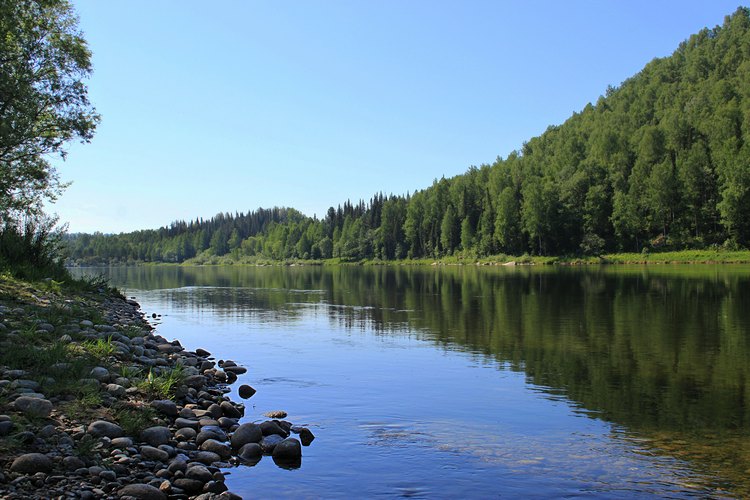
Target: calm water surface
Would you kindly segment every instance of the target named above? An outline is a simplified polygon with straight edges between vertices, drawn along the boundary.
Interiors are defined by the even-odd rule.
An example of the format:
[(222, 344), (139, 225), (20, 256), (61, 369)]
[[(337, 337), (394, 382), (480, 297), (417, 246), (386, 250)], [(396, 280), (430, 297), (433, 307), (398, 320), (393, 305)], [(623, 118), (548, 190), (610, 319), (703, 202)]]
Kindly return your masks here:
[(86, 269), (85, 273), (103, 273), (140, 302), (145, 312), (163, 314), (157, 332), (169, 339), (178, 338), (189, 350), (204, 346), (218, 358), (232, 359), (249, 368), (236, 385), (247, 382), (259, 391), (248, 403), (244, 421), (262, 420), (264, 411), (286, 410), (292, 423), (308, 425), (318, 438), (304, 452), (300, 470), (278, 469), (267, 456), (256, 466), (230, 469), (229, 489), (248, 498), (422, 497), (426, 498), (563, 497), (619, 498), (648, 497), (745, 497), (750, 495), (750, 332), (750, 266), (655, 266), (596, 269), (347, 267), (337, 268), (154, 267)]

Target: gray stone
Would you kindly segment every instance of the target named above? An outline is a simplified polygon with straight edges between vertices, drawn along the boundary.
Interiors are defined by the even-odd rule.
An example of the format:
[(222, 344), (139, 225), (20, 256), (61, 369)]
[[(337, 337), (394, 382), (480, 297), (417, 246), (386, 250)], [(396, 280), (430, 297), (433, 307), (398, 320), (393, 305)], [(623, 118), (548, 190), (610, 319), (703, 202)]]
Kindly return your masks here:
[(204, 492), (217, 494), (220, 493), (225, 492), (229, 489), (226, 486), (223, 481), (212, 480), (206, 483), (203, 490)]
[(259, 459), (263, 454), (263, 449), (260, 444), (256, 443), (248, 443), (242, 446), (238, 452), (238, 456), (244, 460), (249, 460), (251, 461)]
[(201, 451), (207, 451), (215, 453), (223, 459), (231, 458), (231, 449), (228, 445), (214, 439), (206, 439), (200, 446)]
[(205, 466), (201, 465), (194, 465), (189, 467), (185, 473), (185, 477), (192, 479), (198, 480), (204, 483), (206, 483), (213, 480), (213, 475)]
[(197, 433), (195, 429), (188, 427), (184, 427), (179, 429), (175, 432), (175, 438), (179, 441), (189, 441), (195, 439), (197, 435)]
[(239, 419), (231, 419), (227, 417), (221, 417), (218, 421), (220, 427), (224, 429), (229, 429), (233, 427), (237, 428), (238, 424)]
[(10, 379), (20, 379), (28, 375), (28, 372), (25, 370), (18, 369), (16, 370), (8, 370), (4, 372), (4, 376)]
[(281, 436), (276, 434), (270, 434), (272, 435), (264, 436), (260, 443), (259, 443), (261, 447), (264, 454), (271, 454), (274, 450), (277, 445), (285, 439)]
[(125, 396), (126, 392), (126, 388), (121, 385), (111, 383), (106, 386), (107, 392), (113, 396), (119, 398)]
[(55, 426), (50, 424), (45, 426), (39, 430), (38, 435), (40, 437), (44, 439), (48, 439), (55, 435), (57, 431), (56, 427)]
[(207, 465), (211, 465), (221, 460), (221, 458), (218, 454), (211, 451), (199, 451), (194, 454), (192, 458), (196, 461)]
[(257, 392), (254, 388), (249, 385), (245, 384), (244, 384), (239, 387), (239, 388), (238, 392), (240, 397), (244, 399), (247, 399), (251, 397)]
[(206, 358), (211, 356), (211, 353), (204, 349), (200, 348), (199, 348), (195, 350), (195, 354), (201, 357), (202, 357)]
[(301, 460), (302, 453), (301, 450), (301, 442), (295, 438), (287, 438), (276, 445), (273, 451), (273, 457), (275, 461), (294, 462)]
[(99, 477), (103, 480), (109, 482), (115, 481), (117, 479), (117, 475), (114, 471), (110, 470), (104, 470), (99, 473)]
[(176, 403), (170, 400), (156, 400), (151, 402), (151, 406), (157, 410), (165, 415), (172, 417), (177, 417), (178, 411)]
[(167, 427), (159, 426), (155, 426), (143, 430), (141, 434), (141, 440), (152, 446), (156, 447), (163, 444), (167, 444), (172, 437), (172, 433)]
[(247, 372), (247, 369), (245, 367), (237, 366), (229, 366), (231, 367), (224, 366), (224, 371), (229, 373), (233, 373), (237, 375), (243, 374)]
[(178, 428), (184, 428), (186, 427), (191, 428), (197, 431), (200, 430), (200, 423), (195, 420), (191, 420), (184, 418), (177, 418), (173, 424)]
[(196, 443), (200, 445), (208, 439), (214, 439), (218, 441), (223, 442), (227, 441), (228, 439), (226, 434), (220, 427), (211, 425), (207, 425), (202, 427), (201, 432), (197, 435), (196, 439)]
[(115, 448), (125, 449), (133, 446), (133, 440), (128, 437), (118, 437), (120, 438), (115, 438), (111, 440), (111, 446)]
[(49, 333), (54, 332), (55, 328), (52, 324), (48, 323), (40, 323), (36, 325), (36, 329)]
[(172, 475), (179, 471), (183, 473), (187, 471), (187, 460), (176, 459), (171, 461), (167, 469)]
[(88, 320), (83, 320), (79, 322), (79, 325), (84, 328), (90, 328), (94, 326), (93, 322), (92, 322)]
[(145, 445), (140, 448), (141, 455), (145, 458), (149, 460), (155, 460), (163, 462), (167, 462), (169, 459), (169, 455), (166, 451), (150, 446)]
[(33, 380), (18, 379), (13, 381), (10, 385), (11, 389), (29, 389), (34, 392), (38, 391), (42, 388), (39, 383)]
[(102, 367), (96, 367), (91, 370), (89, 375), (93, 378), (101, 382), (105, 382), (109, 380), (110, 376), (109, 372), (106, 368)]
[(84, 462), (80, 458), (73, 456), (68, 456), (63, 458), (62, 462), (63, 466), (66, 470), (73, 471), (85, 467)]
[(221, 418), (223, 414), (222, 409), (218, 404), (214, 403), (207, 408), (207, 413), (212, 417), (215, 419)]
[(117, 495), (120, 497), (132, 497), (138, 500), (166, 500), (167, 496), (157, 488), (153, 486), (144, 484), (129, 484), (119, 490)]
[(252, 423), (244, 423), (231, 435), (231, 447), (236, 450), (248, 443), (257, 443), (261, 441), (263, 434), (259, 425)]
[(40, 399), (35, 397), (21, 396), (14, 401), (14, 405), (17, 410), (28, 416), (35, 417), (41, 417), (46, 418), (51, 414), (53, 407), (52, 403), (45, 399)]
[(202, 492), (204, 486), (204, 482), (194, 479), (184, 478), (180, 478), (173, 481), (174, 486), (183, 490), (186, 494), (190, 495)]
[(53, 469), (53, 463), (51, 459), (45, 455), (40, 453), (29, 453), (20, 456), (15, 459), (9, 469), (14, 472), (29, 474), (35, 474), (39, 472), (48, 473)]
[(260, 424), (260, 428), (264, 436), (274, 434), (279, 435), (283, 437), (288, 437), (289, 433), (279, 426), (276, 422), (272, 421), (265, 421)]
[(222, 411), (224, 416), (231, 418), (240, 418), (243, 414), (240, 409), (231, 403), (227, 401), (223, 401), (220, 405)]
[(87, 429), (88, 433), (96, 437), (108, 437), (112, 439), (124, 436), (124, 430), (118, 425), (107, 421), (100, 420), (90, 423)]
[(299, 430), (299, 438), (303, 446), (309, 446), (315, 437), (311, 431), (307, 428), (303, 428)]
[(182, 382), (189, 387), (192, 387), (197, 389), (205, 386), (207, 381), (206, 377), (202, 375), (194, 375), (186, 377)]
[(11, 421), (0, 421), (0, 437), (3, 437), (9, 435), (12, 430), (13, 430), (14, 426), (13, 422)]

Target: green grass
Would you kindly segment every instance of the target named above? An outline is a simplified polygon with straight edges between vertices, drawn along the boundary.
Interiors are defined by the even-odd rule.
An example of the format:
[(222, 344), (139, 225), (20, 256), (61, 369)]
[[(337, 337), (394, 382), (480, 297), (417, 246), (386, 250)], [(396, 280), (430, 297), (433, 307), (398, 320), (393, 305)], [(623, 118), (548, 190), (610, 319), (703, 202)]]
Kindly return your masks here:
[(569, 265), (627, 264), (662, 263), (750, 263), (750, 250), (731, 251), (718, 249), (719, 250), (689, 250), (642, 253), (622, 253), (604, 254), (600, 256), (539, 256), (527, 254), (516, 256), (502, 254), (484, 257), (463, 253), (435, 258), (406, 259), (394, 260), (369, 259), (357, 261), (348, 261), (337, 258), (318, 260), (291, 259), (275, 260), (256, 256), (248, 257), (237, 257), (229, 255), (220, 257), (214, 256), (196, 258), (185, 261), (182, 265), (238, 265), (257, 266), (322, 265), (326, 266), (389, 265), (429, 266), (438, 265), (500, 265), (512, 263), (516, 265), (552, 265), (556, 264)]
[(144, 380), (137, 384), (138, 388), (150, 397), (164, 399), (166, 398), (171, 399), (174, 395), (174, 391), (182, 382), (185, 378), (183, 367), (177, 364), (174, 368), (168, 369), (158, 374), (154, 373), (154, 370), (149, 370), (148, 374)]
[(82, 346), (85, 352), (87, 353), (100, 363), (105, 363), (115, 354), (116, 348), (112, 343), (112, 339), (110, 335), (106, 340), (100, 338), (96, 340), (83, 341)]
[(156, 418), (156, 413), (154, 409), (148, 406), (123, 403), (119, 403), (114, 408), (114, 418), (123, 429), (127, 436), (138, 437), (143, 430), (154, 425)]

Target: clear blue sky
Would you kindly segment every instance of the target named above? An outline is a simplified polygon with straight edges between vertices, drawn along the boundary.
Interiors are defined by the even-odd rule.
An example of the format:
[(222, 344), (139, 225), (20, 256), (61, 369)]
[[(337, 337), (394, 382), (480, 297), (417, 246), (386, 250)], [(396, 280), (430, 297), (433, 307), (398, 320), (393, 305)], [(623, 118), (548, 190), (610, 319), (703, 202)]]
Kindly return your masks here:
[(92, 144), (71, 146), (66, 162), (55, 162), (64, 181), (74, 181), (58, 202), (50, 207), (73, 232), (118, 232), (160, 227), (178, 219), (208, 218), (219, 212), (249, 211), (258, 207), (289, 206), (322, 217), (329, 206), (371, 197), (375, 192), (402, 194), (429, 186), (434, 178), (449, 177), (519, 149), (523, 142), (566, 118), (640, 70), (650, 59), (670, 55), (682, 40), (706, 26), (713, 27), (738, 8), (737, 1), (712, 0), (670, 1), (549, 1), (329, 0), (281, 1), (73, 0), (93, 55), (94, 74), (88, 81), (91, 99), (103, 118)]

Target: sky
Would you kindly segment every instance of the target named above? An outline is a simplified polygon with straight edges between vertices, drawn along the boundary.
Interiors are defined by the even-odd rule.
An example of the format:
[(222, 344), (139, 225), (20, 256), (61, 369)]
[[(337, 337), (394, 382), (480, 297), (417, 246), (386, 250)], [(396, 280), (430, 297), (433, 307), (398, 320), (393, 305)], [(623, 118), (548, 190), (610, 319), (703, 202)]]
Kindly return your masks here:
[(376, 193), (403, 194), (428, 187), (436, 178), (454, 176), (507, 155), (550, 126), (563, 123), (568, 117), (642, 69), (651, 59), (670, 55), (684, 39), (703, 28), (717, 26), (740, 5), (736, 0), (609, 0), (514, 0), (303, 0), (295, 1), (187, 0), (71, 0), (80, 18), (79, 26), (92, 51), (93, 74), (87, 81), (90, 99), (103, 118), (90, 144), (70, 144), (67, 160), (52, 160), (62, 180), (72, 182), (57, 202), (48, 206), (72, 232), (116, 233), (165, 226), (174, 221), (279, 206), (293, 207), (310, 216), (324, 217), (329, 206), (369, 199)]

